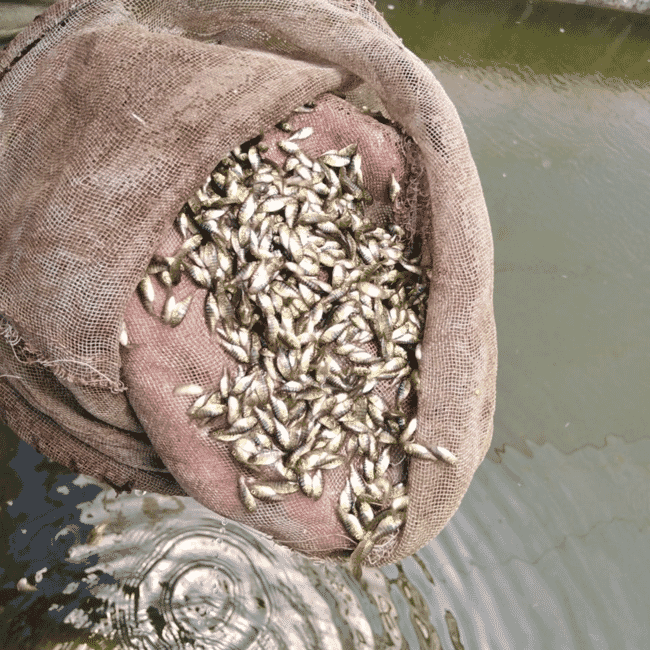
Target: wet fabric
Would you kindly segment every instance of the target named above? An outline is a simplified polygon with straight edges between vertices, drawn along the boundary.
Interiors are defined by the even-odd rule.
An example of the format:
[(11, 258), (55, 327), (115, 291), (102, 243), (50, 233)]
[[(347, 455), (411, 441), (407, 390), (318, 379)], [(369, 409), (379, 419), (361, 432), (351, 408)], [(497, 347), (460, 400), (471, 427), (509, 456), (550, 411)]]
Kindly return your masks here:
[[(362, 141), (366, 181), (386, 184), (391, 173), (398, 174), (408, 200), (398, 217), (409, 233), (422, 239), (431, 283), (420, 365), (416, 442), (448, 448), (460, 461), (454, 466), (411, 458), (408, 469), (409, 508), (405, 527), (395, 543), (367, 560), (374, 564), (391, 562), (412, 553), (437, 534), (455, 511), (490, 443), (495, 394), (496, 344), (492, 304), (493, 261), (490, 228), (480, 184), (457, 113), (431, 72), (405, 47), (368, 2), (225, 2), (120, 1), (58, 2), (8, 46), (0, 59), (0, 257), (0, 375), (0, 416), (16, 433), (53, 459), (123, 489), (136, 488), (170, 494), (189, 494), (221, 515), (238, 516), (226, 495), (235, 488), (224, 469), (227, 451), (199, 445), (196, 431), (176, 418), (185, 412), (167, 404), (169, 389), (180, 376), (179, 368), (207, 350), (197, 330), (182, 337), (161, 329), (156, 337), (143, 326), (139, 348), (122, 350), (118, 341), (123, 320), (139, 323), (134, 294), (152, 256), (173, 237), (172, 223), (186, 200), (230, 149), (275, 125), (297, 107), (328, 92), (344, 96), (349, 108), (333, 110), (315, 126), (337, 146)], [(348, 546), (336, 517), (332, 496), (260, 515), (254, 526), (304, 553), (332, 555)], [(358, 110), (364, 105), (383, 110), (387, 125)]]

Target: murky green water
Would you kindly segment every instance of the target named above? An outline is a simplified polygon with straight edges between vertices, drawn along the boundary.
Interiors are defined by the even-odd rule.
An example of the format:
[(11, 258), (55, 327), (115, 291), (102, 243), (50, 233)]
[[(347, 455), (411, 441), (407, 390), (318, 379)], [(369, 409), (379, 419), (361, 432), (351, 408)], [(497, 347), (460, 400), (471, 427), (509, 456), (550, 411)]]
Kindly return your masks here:
[[(120, 496), (76, 478), (7, 435), (2, 466), (7, 472), (1, 495), (0, 647), (7, 648), (159, 648), (212, 647), (521, 649), (648, 648), (650, 589), (650, 327), (650, 137), (650, 20), (645, 17), (553, 3), (471, 1), (413, 2), (377, 3), (407, 46), (428, 62), (459, 110), (483, 184), (495, 238), (495, 301), (500, 357), (494, 442), (460, 509), (442, 534), (414, 557), (382, 570), (366, 571), (359, 584), (344, 569), (302, 560), (213, 515), (190, 500), (138, 494)], [(17, 592), (14, 586), (24, 575), (39, 591)]]

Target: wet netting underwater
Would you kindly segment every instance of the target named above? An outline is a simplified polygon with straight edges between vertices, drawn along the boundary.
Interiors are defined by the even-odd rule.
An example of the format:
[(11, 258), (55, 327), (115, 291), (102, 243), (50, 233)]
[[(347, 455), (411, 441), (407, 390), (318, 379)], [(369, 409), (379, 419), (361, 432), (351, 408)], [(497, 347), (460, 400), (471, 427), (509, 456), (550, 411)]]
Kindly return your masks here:
[(102, 0), (56, 3), (7, 46), (0, 60), (0, 316), (0, 416), (18, 435), (48, 457), (121, 490), (141, 489), (168, 495), (189, 495), (216, 513), (251, 526), (310, 557), (352, 558), (355, 567), (391, 563), (414, 552), (436, 536), (456, 510), (490, 444), (495, 395), (496, 343), (492, 301), (493, 267), (490, 226), (478, 177), (457, 112), (431, 72), (401, 42), (370, 3), (344, 0), (168, 2)]

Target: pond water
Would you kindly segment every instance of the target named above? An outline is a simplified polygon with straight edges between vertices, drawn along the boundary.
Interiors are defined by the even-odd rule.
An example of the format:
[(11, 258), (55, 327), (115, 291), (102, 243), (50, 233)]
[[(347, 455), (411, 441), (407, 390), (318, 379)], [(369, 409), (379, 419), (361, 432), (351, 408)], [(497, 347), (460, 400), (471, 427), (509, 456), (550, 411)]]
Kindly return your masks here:
[[(650, 33), (648, 17), (553, 3), (466, 1), (412, 2), (377, 3), (407, 46), (427, 62), (458, 108), (481, 177), (495, 239), (495, 306), (499, 340), (498, 396), (493, 443), (460, 508), (444, 531), (411, 559), (379, 570), (365, 570), (359, 582), (344, 568), (304, 561), (240, 526), (216, 517), (191, 500), (138, 493), (119, 496), (46, 460), (8, 432), (3, 438), (0, 528), (0, 648), (74, 649), (79, 648), (370, 648), (519, 649), (648, 648), (650, 588), (650, 330), (650, 181)], [(37, 591), (15, 591), (24, 576)]]

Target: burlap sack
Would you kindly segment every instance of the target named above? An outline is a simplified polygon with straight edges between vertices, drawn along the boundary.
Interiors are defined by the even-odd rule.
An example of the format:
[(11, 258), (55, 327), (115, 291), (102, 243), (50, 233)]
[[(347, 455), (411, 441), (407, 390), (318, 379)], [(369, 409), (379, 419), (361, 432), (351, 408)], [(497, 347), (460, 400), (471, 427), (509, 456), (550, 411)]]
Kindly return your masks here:
[[(189, 494), (215, 511), (251, 524), (297, 550), (315, 555), (333, 555), (352, 546), (335, 515), (336, 480), (319, 501), (292, 499), (280, 509), (275, 504), (252, 517), (235, 502), (236, 482), (227, 451), (206, 443), (184, 417), (185, 408), (169, 406), (169, 394), (190, 365), (207, 375), (227, 362), (215, 339), (204, 340), (190, 313), (180, 329), (170, 330), (147, 318), (133, 293), (153, 254), (174, 245), (173, 222), (183, 204), (227, 151), (264, 130), (273, 139), (272, 126), (304, 102), (318, 97), (326, 108), (317, 120), (315, 148), (361, 143), (366, 181), (379, 195), (391, 172), (400, 178), (408, 200), (395, 218), (423, 239), (431, 283), (420, 367), (416, 441), (448, 448), (460, 461), (454, 466), (410, 458), (408, 469), (409, 503), (407, 521), (399, 537), (368, 558), (370, 564), (393, 562), (412, 553), (436, 535), (454, 513), (490, 443), (495, 394), (496, 344), (492, 304), (493, 267), (491, 233), (479, 180), (459, 118), (448, 97), (425, 65), (409, 52), (369, 3), (343, 0), (211, 1), (65, 0), (54, 5), (5, 49), (0, 60), (0, 261), (0, 416), (17, 434), (51, 458), (121, 489), (136, 488), (170, 494)], [(381, 107), (396, 127), (380, 123), (357, 109), (361, 102)], [(122, 320), (128, 323), (132, 347), (121, 350), (118, 341)], [(379, 196), (373, 219), (385, 220), (388, 198)], [(344, 93), (350, 103), (321, 97), (326, 92)]]

